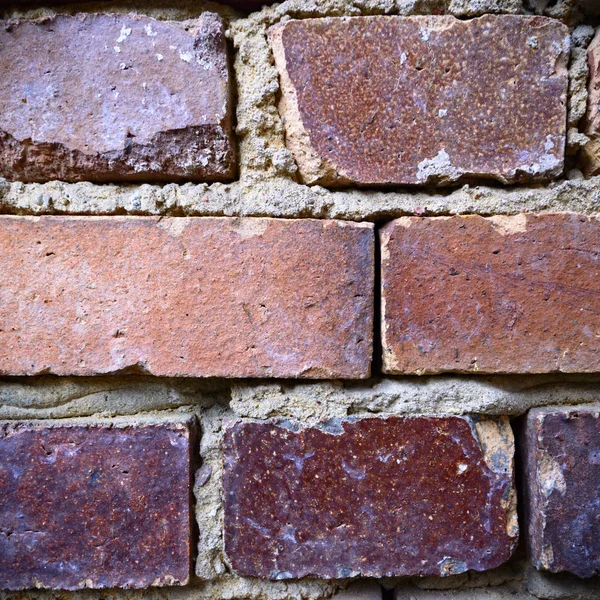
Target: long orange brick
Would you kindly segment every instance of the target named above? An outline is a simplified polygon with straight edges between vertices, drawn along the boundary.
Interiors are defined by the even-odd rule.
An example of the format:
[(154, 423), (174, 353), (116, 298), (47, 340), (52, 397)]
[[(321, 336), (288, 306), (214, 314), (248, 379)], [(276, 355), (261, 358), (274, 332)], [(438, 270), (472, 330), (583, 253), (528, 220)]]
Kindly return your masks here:
[(31, 375), (35, 374), (80, 375), (120, 372), (142, 372), (164, 376), (363, 378), (369, 375), (372, 346), (374, 244), (373, 225), (333, 221), (256, 218), (52, 217), (3, 217), (0, 221), (0, 373), (7, 375)]
[(381, 233), (382, 259), (382, 336), (384, 371), (388, 373), (436, 373), (444, 371), (494, 373), (593, 372), (600, 370), (600, 223), (599, 218), (567, 213), (483, 217), (401, 218), (385, 226)]

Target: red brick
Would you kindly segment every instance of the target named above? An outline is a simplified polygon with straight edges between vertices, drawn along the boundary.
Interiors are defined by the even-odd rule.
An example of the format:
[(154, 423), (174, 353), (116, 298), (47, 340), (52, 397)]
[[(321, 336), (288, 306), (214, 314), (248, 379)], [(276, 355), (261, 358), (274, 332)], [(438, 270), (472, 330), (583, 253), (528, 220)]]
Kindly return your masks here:
[(550, 179), (562, 173), (566, 120), (567, 64), (569, 45), (568, 29), (560, 22), (542, 17), (488, 15), (463, 22), (450, 16), (330, 18), (286, 21), (271, 28), (270, 37), (281, 81), (282, 95), (280, 110), (285, 119), (288, 146), (293, 152), (305, 182), (331, 185), (364, 184), (421, 184), (446, 183), (479, 176), (507, 182)]
[(583, 130), (591, 139), (589, 143), (585, 146), (583, 154), (585, 165), (585, 169), (588, 175), (597, 175), (600, 171), (600, 33), (597, 31), (595, 36), (588, 49), (588, 62), (589, 68), (588, 91), (588, 100), (586, 116), (583, 120)]
[(600, 370), (600, 246), (600, 223), (597, 218), (565, 213), (506, 217), (400, 218), (382, 229), (382, 336), (384, 371), (388, 373), (436, 373), (444, 371), (494, 373), (596, 372)]
[(16, 590), (38, 587), (65, 589), (120, 587), (142, 588), (152, 585), (182, 585), (188, 582), (191, 560), (191, 511), (190, 507), (191, 455), (193, 431), (189, 421), (143, 424), (72, 422), (64, 426), (60, 422), (4, 423), (0, 427), (0, 588)]
[(165, 376), (365, 378), (369, 373), (372, 349), (374, 242), (372, 225), (334, 221), (237, 218), (71, 217), (3, 217), (0, 221), (0, 374), (22, 375), (49, 373), (60, 375), (88, 375), (118, 372), (139, 372)]
[(8, 21), (0, 23), (0, 68), (4, 75), (4, 84), (0, 89), (0, 174), (9, 180), (42, 181), (56, 178), (71, 181), (134, 181), (229, 180), (236, 174), (231, 125), (232, 111), (224, 24), (216, 14), (204, 13), (196, 20), (181, 24), (132, 15), (95, 15), (59, 16), (32, 21)]
[(508, 419), (482, 420), (466, 417), (392, 417), (351, 419), (307, 427), (292, 423), (236, 421), (227, 425), (224, 442), (224, 549), (235, 573), (272, 579), (307, 577), (332, 578), (420, 575), (446, 575), (493, 568), (509, 558), (517, 541), (516, 498), (513, 483), (513, 439)]
[(539, 408), (531, 410), (527, 415), (523, 438), (526, 528), (527, 547), (531, 560), (537, 568), (555, 572), (568, 571), (582, 577), (589, 577), (600, 573), (600, 405), (592, 406), (582, 406)]

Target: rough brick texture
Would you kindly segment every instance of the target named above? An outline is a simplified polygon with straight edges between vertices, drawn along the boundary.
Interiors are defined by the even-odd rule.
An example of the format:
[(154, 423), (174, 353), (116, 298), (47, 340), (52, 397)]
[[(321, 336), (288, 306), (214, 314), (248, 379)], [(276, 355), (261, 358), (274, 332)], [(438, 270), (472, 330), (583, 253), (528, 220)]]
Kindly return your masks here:
[(595, 36), (588, 49), (588, 62), (589, 70), (588, 93), (588, 99), (586, 116), (583, 123), (583, 130), (591, 139), (584, 149), (585, 165), (587, 173), (594, 176), (600, 172), (600, 33), (597, 31)]
[(152, 585), (174, 585), (188, 583), (191, 559), (190, 465), (192, 432), (190, 423), (181, 422), (124, 426), (94, 423), (65, 425), (39, 422), (35, 423), (6, 423), (0, 426), (0, 578), (2, 588), (16, 590), (37, 587), (68, 589), (116, 587), (142, 588)]
[(530, 411), (527, 415), (523, 437), (525, 498), (526, 526), (526, 539), (530, 557), (536, 567), (554, 572), (569, 571), (581, 577), (589, 577), (600, 573), (600, 412), (600, 405), (593, 406), (537, 408)]
[(230, 82), (223, 22), (216, 14), (205, 13), (196, 20), (183, 24), (130, 15), (94, 15), (60, 16), (33, 21), (8, 21), (0, 25), (0, 67), (4, 75), (4, 83), (0, 88), (0, 174), (7, 179), (28, 181), (63, 180), (120, 181), (228, 180), (235, 175), (235, 165), (231, 126)]
[(483, 217), (401, 218), (385, 226), (381, 233), (382, 255), (382, 336), (384, 371), (388, 373), (435, 373), (443, 371), (497, 373), (592, 372), (600, 370), (600, 246), (600, 222), (597, 218), (564, 213), (559, 214)]
[(139, 372), (168, 376), (363, 378), (369, 375), (372, 348), (374, 243), (372, 225), (336, 221), (216, 218), (49, 217), (33, 218), (0, 216), (0, 374), (20, 375), (40, 374), (81, 375), (121, 372)]
[(449, 16), (335, 18), (288, 21), (272, 28), (270, 36), (281, 80), (282, 94), (280, 110), (285, 118), (288, 142), (306, 183), (341, 184), (419, 184), (446, 183), (470, 176), (490, 177), (506, 182), (551, 178), (562, 173), (565, 139), (568, 41), (568, 29), (557, 21), (541, 17), (487, 16), (464, 22)]
[(516, 503), (512, 477), (513, 437), (507, 420), (478, 420), (465, 417), (390, 417), (323, 422), (321, 426), (301, 428), (298, 423), (232, 422), (226, 430), (224, 444), (224, 548), (233, 569), (240, 574), (277, 580), (309, 576), (331, 578), (459, 574), (469, 569), (484, 570), (499, 565), (510, 556), (517, 540)]

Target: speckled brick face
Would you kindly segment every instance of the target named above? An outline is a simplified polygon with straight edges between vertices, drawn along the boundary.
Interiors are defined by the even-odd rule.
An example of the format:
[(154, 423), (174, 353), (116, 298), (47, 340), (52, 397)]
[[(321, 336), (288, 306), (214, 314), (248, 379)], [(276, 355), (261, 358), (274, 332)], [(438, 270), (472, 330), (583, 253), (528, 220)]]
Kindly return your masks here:
[(332, 185), (362, 184), (366, 185), (447, 183), (470, 177), (494, 178), (506, 183), (549, 179), (562, 173), (565, 140), (568, 40), (568, 29), (556, 20), (540, 17), (488, 15), (465, 22), (449, 16), (330, 18), (286, 22), (273, 27), (269, 32), (283, 92), (280, 109), (285, 119), (288, 146), (293, 152), (305, 182)]
[(483, 217), (401, 218), (385, 226), (381, 233), (382, 253), (382, 336), (384, 371), (391, 374), (452, 372), (507, 373), (596, 372), (600, 369), (600, 247), (600, 220), (576, 214), (556, 214)]
[(507, 419), (478, 421), (467, 417), (386, 417), (323, 423), (320, 428), (270, 422), (233, 422), (227, 426), (224, 442), (224, 549), (233, 569), (240, 574), (278, 580), (299, 577), (344, 578), (357, 576), (450, 575), (471, 569), (484, 570), (497, 566), (510, 556), (517, 540), (516, 503), (512, 475), (513, 439)]
[(581, 577), (589, 577), (600, 574), (600, 405), (592, 406), (553, 407), (533, 409), (528, 413), (523, 436), (525, 499), (527, 545), (530, 557), (536, 567), (554, 572), (569, 571)]
[(38, 587), (61, 589), (120, 587), (140, 588), (155, 585), (182, 585), (188, 582), (191, 560), (190, 460), (193, 431), (190, 423), (179, 422), (136, 426), (86, 425), (72, 424), (68, 426), (19, 423), (7, 423), (0, 426), (0, 588), (16, 590)]
[(145, 373), (164, 376), (363, 378), (369, 375), (372, 349), (374, 233), (372, 225), (338, 221), (218, 218), (54, 217), (4, 217), (0, 217), (0, 373), (16, 375), (50, 374), (65, 375), (89, 375), (105, 373)]
[(129, 15), (95, 15), (59, 16), (43, 20), (3, 22), (0, 27), (0, 69), (4, 75), (4, 83), (0, 88), (0, 175), (10, 180), (37, 181), (60, 179), (70, 181), (123, 181), (230, 180), (236, 172), (231, 126), (230, 81), (223, 21), (216, 14), (204, 13), (199, 19), (182, 24)]

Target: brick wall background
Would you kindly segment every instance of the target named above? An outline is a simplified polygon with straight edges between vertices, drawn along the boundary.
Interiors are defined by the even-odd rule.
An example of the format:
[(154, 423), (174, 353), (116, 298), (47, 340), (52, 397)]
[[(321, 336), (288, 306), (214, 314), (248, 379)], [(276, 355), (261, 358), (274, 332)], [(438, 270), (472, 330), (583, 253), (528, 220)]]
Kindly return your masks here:
[(600, 7), (595, 0), (291, 0), (265, 8), (252, 0), (218, 3), (110, 0), (77, 4), (25, 2), (2, 3), (0, 34), (0, 389), (0, 599), (5, 600), (153, 599), (170, 600), (384, 600), (592, 600), (600, 598), (600, 39), (595, 33)]

